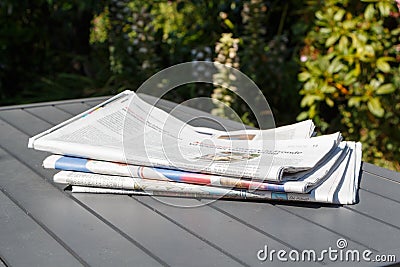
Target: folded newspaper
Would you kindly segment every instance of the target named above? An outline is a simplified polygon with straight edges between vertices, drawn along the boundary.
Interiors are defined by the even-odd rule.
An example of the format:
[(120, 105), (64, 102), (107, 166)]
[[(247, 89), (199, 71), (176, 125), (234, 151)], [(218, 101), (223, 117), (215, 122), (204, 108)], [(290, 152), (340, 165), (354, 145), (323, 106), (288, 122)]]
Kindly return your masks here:
[(361, 159), (361, 144), (357, 142), (343, 141), (340, 133), (314, 137), (314, 124), (309, 120), (290, 125), (268, 130), (255, 130), (223, 131), (202, 127), (194, 127), (147, 103), (132, 91), (125, 91), (104, 102), (52, 128), (29, 139), (29, 148), (55, 153), (44, 160), (43, 164), (45, 168), (62, 170), (54, 176), (54, 182), (70, 184), (73, 192), (81, 192), (213, 198), (256, 199), (270, 199), (344, 204), (354, 204), (356, 200)]

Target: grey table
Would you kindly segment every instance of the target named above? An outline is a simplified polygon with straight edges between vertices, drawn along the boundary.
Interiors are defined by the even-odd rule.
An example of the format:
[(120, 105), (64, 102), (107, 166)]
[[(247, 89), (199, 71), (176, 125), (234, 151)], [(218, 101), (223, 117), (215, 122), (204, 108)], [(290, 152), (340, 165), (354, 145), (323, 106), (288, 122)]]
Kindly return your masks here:
[[(256, 255), (263, 256), (262, 250), (267, 246), (269, 251), (274, 250), (295, 251), (314, 250), (318, 253), (327, 248), (337, 249), (337, 240), (341, 238), (347, 240), (347, 247), (342, 250), (372, 251), (372, 257), (377, 255), (396, 256), (396, 260), (400, 262), (400, 174), (363, 162), (358, 204), (347, 206), (317, 205), (276, 202), (248, 202), (220, 200), (197, 208), (177, 208), (147, 196), (72, 194), (51, 181), (54, 171), (46, 170), (41, 167), (41, 162), (49, 154), (27, 149), (28, 138), (103, 101), (105, 97), (5, 107), (0, 109), (0, 266), (159, 266), (223, 266), (288, 265), (276, 259), (260, 261)], [(186, 206), (202, 204), (206, 200), (175, 198), (167, 198), (168, 202)], [(179, 115), (185, 119), (204, 113), (185, 107)], [(343, 265), (344, 261), (332, 261), (326, 256), (323, 262), (312, 263), (316, 265), (336, 264)], [(221, 119), (221, 123), (234, 130), (237, 124)], [(165, 101), (160, 106), (167, 110), (174, 106)], [(206, 119), (194, 122), (200, 125), (209, 124)], [(310, 262), (298, 262), (299, 265), (309, 266)], [(383, 265), (383, 262), (371, 262), (370, 265)]]

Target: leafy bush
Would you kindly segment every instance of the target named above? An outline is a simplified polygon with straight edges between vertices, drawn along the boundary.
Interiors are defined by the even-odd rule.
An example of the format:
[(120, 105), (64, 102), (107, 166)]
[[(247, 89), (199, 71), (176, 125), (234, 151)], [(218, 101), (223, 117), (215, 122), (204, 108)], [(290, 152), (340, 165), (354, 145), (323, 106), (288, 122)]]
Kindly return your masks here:
[(394, 1), (370, 0), (364, 2), (341, 0), (326, 0), (315, 14), (315, 26), (308, 34), (305, 40), (305, 45), (301, 53), (302, 67), (303, 69), (298, 78), (303, 84), (300, 94), (303, 95), (301, 106), (307, 110), (299, 114), (298, 119), (313, 118), (324, 132), (341, 129), (346, 138), (363, 141), (363, 156), (366, 161), (394, 169), (400, 170), (400, 136), (398, 129), (400, 114), (400, 96), (399, 37), (400, 33), (399, 22), (399, 16)]
[[(313, 118), (323, 132), (341, 130), (347, 138), (363, 141), (364, 146), (364, 160), (399, 170), (400, 138), (398, 127), (400, 114), (399, 23), (400, 15), (393, 0), (369, 0), (364, 2), (345, 0), (289, 0), (285, 1), (275, 0), (223, 0), (203, 1), (107, 0), (56, 1), (46, 0), (18, 1), (3, 0), (0, 5), (0, 104), (8, 104), (109, 94), (128, 88), (134, 89), (157, 71), (175, 64), (195, 60), (212, 60), (231, 64), (249, 76), (260, 88), (269, 102), (278, 125), (291, 123), (300, 112), (298, 119)], [(198, 96), (213, 96), (234, 109), (246, 123), (257, 125), (255, 119), (241, 99), (221, 88), (215, 88), (210, 85), (191, 84), (179, 88), (169, 93), (168, 98), (179, 102)], [(218, 105), (213, 111), (221, 116), (226, 111)]]

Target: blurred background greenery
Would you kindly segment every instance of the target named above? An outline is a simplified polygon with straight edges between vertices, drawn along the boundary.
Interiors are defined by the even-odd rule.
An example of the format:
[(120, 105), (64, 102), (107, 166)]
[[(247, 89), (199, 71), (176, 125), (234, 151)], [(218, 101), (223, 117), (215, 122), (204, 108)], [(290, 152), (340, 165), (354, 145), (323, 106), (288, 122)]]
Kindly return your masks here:
[[(4, 105), (114, 94), (125, 89), (136, 89), (145, 80), (160, 70), (178, 63), (196, 60), (216, 61), (237, 68), (252, 78), (265, 95), (274, 113), (277, 126), (309, 118), (313, 119), (322, 134), (340, 130), (346, 139), (363, 141), (363, 160), (400, 171), (400, 135), (399, 131), (400, 107), (400, 76), (399, 7), (395, 0), (301, 0), (241, 1), (235, 0), (189, 1), (121, 0), (58, 0), (2, 0), (0, 4), (0, 106)], [(212, 97), (235, 109), (245, 123), (256, 125), (254, 117), (248, 113), (244, 104), (231, 91), (206, 85), (191, 85), (176, 90), (168, 97), (177, 102), (200, 96)], [(212, 112), (224, 116), (224, 106), (216, 106)]]

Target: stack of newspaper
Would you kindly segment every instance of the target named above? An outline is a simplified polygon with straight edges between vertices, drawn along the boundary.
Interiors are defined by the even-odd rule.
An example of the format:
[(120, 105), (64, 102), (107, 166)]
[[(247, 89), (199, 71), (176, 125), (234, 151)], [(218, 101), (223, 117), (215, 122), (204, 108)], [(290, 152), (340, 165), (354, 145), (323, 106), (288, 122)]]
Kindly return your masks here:
[(339, 133), (314, 137), (314, 123), (310, 120), (268, 130), (257, 130), (221, 131), (209, 128), (192, 126), (146, 102), (132, 91), (125, 91), (104, 102), (52, 128), (29, 139), (28, 147), (55, 154), (46, 158), (43, 163), (44, 168), (61, 170), (54, 177), (54, 182), (72, 185), (72, 192), (127, 194), (186, 197), (300, 201), (345, 204), (355, 204), (357, 197), (361, 159), (361, 146), (360, 142), (344, 141)]

